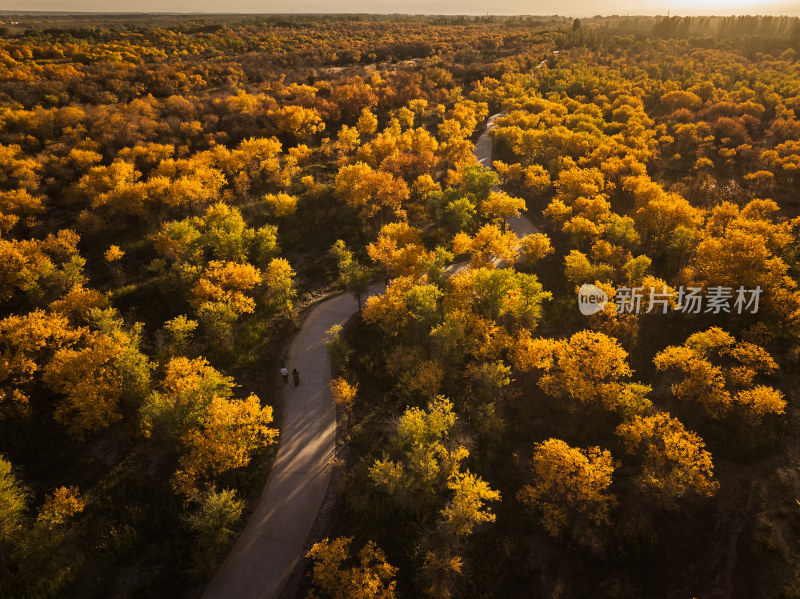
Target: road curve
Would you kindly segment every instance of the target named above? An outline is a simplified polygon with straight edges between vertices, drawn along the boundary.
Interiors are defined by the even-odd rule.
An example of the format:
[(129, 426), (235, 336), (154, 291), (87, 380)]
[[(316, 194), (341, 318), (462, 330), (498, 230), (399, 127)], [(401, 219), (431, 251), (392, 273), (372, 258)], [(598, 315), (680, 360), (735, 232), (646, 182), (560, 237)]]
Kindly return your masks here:
[[(476, 143), (474, 153), (478, 162), (482, 165), (487, 168), (493, 169), (492, 163), (493, 141), (488, 132), (495, 127), (497, 119), (503, 115), (503, 113), (498, 113), (491, 116), (487, 119), (485, 130)], [(542, 233), (542, 231), (531, 222), (526, 215), (522, 214), (519, 216), (508, 219), (508, 224), (511, 229), (517, 236), (521, 238), (534, 233)]]
[[(290, 346), (288, 368), (299, 370), (301, 382), (296, 388), (291, 381), (284, 386), (284, 419), (279, 450), (263, 492), (245, 528), (203, 595), (203, 599), (277, 599), (299, 559), (326, 493), (331, 477), (331, 459), (335, 452), (336, 413), (329, 386), (331, 374), (329, 357), (323, 341), (326, 332), (334, 325), (346, 322), (358, 309), (356, 300), (349, 294), (342, 294), (318, 304), (312, 310)], [(491, 169), (492, 141), (488, 134), (499, 114), (488, 118), (486, 129), (476, 144), (475, 153), (477, 161)], [(521, 236), (539, 231), (524, 215), (508, 221), (513, 231)], [(371, 290), (371, 294), (383, 292), (383, 284), (376, 284)]]

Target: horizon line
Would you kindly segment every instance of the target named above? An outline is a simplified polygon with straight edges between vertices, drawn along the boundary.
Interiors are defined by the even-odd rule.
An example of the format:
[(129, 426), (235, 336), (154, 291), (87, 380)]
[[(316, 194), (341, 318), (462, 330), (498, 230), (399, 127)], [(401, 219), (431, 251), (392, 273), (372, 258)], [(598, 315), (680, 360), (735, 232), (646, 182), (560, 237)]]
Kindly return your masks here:
[(585, 15), (567, 14), (489, 13), (413, 13), (391, 12), (247, 12), (165, 11), (77, 11), (28, 10), (0, 9), (0, 15), (18, 15), (89, 16), (93, 15), (112, 16), (276, 16), (371, 16), (442, 17), (529, 17), (553, 19), (562, 19), (575, 18), (584, 19), (624, 17), (668, 17), (697, 18), (716, 17), (720, 18), (744, 16), (763, 17), (781, 17), (800, 18), (797, 14), (785, 13), (765, 13), (689, 14), (672, 14), (672, 9), (666, 13), (639, 13), (641, 12)]

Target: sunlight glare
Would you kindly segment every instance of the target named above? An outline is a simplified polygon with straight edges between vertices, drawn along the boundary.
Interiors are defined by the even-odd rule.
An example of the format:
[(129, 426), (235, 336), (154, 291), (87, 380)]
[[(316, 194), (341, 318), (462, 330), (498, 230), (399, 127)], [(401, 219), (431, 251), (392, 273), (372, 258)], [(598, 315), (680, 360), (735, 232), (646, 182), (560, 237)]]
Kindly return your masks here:
[(753, 9), (770, 3), (769, 0), (706, 0), (688, 1), (682, 0), (674, 4), (675, 7), (684, 7), (693, 9), (695, 11), (700, 11), (706, 9), (717, 11), (721, 13), (725, 13), (730, 9), (738, 9), (743, 7), (747, 7)]

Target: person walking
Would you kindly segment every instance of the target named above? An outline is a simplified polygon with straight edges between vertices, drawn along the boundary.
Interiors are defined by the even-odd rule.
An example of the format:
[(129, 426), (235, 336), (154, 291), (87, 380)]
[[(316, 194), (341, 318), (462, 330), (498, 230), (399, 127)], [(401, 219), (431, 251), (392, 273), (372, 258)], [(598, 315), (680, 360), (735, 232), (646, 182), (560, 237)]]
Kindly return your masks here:
[(284, 384), (288, 382), (288, 378), (289, 372), (284, 363), (281, 368), (280, 371)]
[(296, 386), (298, 386), (300, 381), (300, 376), (298, 370), (293, 368), (292, 375), (295, 387)]

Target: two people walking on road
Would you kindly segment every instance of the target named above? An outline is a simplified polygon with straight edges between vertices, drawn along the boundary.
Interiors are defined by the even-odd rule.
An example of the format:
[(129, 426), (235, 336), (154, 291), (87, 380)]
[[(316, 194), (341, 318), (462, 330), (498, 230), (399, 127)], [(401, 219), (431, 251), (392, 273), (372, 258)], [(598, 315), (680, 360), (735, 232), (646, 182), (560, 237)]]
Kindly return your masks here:
[[(289, 372), (284, 363), (283, 363), (280, 370), (281, 375), (284, 383), (287, 383), (288, 381)], [(300, 377), (299, 373), (296, 368), (291, 372), (293, 380), (295, 386), (298, 386), (300, 382)]]

